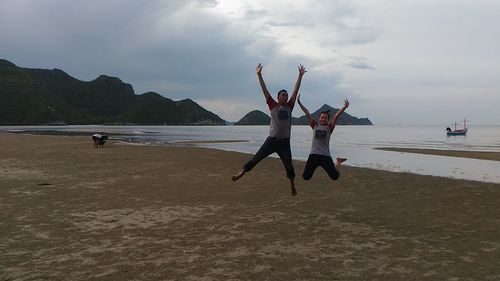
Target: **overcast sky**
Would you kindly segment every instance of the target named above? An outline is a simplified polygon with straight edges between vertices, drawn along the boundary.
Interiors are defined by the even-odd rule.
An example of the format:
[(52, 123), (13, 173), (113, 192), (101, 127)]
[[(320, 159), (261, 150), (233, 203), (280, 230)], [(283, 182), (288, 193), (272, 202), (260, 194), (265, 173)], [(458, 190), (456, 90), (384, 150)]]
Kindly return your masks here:
[[(263, 76), (273, 97), (282, 87), (291, 91), (297, 76), (297, 64), (304, 64), (308, 71), (304, 77), (301, 89), (303, 102), (312, 112), (325, 103), (339, 108), (344, 98), (351, 100), (350, 115), (369, 118), (376, 124), (446, 124), (466, 118), (473, 124), (500, 124), (500, 1), (488, 0), (280, 0), (133, 0), (2, 0), (0, 7), (0, 58), (6, 59), (21, 67), (61, 69), (77, 79), (91, 81), (101, 74), (117, 77), (133, 86), (136, 94), (153, 91), (174, 100), (190, 98), (228, 121), (236, 121), (249, 111), (257, 109), (268, 112), (255, 73), (255, 66), (260, 62), (264, 65)], [(299, 117), (302, 113), (297, 106), (293, 114)]]

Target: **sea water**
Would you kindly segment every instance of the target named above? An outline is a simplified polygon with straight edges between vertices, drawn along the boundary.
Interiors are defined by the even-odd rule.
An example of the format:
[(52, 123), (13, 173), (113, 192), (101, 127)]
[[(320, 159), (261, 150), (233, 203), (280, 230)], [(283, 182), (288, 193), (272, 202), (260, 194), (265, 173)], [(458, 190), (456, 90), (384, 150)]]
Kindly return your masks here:
[[(407, 172), (419, 174), (500, 183), (500, 161), (495, 161), (384, 151), (374, 149), (378, 147), (391, 147), (500, 152), (500, 126), (471, 126), (467, 135), (447, 137), (443, 126), (376, 126), (336, 126), (330, 141), (330, 146), (333, 157), (343, 157), (348, 159), (345, 165), (370, 168), (398, 172)], [(185, 145), (192, 145), (253, 154), (257, 151), (269, 133), (269, 126), (59, 126), (35, 127), (31, 126), (0, 127), (4, 131), (40, 131), (81, 132), (82, 134), (95, 132), (106, 133), (113, 133), (112, 139), (116, 139), (128, 142), (157, 145), (166, 145), (181, 142), (192, 142)], [(292, 132), (291, 143), (293, 158), (299, 160), (306, 160), (309, 154), (312, 134), (312, 129), (308, 126), (292, 126)], [(236, 141), (234, 142), (206, 142), (208, 141)]]

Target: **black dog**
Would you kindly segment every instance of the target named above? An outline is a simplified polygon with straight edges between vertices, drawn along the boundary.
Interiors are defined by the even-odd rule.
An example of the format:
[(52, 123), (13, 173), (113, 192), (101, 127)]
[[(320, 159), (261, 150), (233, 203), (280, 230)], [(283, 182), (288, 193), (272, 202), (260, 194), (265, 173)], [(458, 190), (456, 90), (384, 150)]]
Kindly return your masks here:
[(95, 134), (91, 136), (94, 143), (94, 148), (97, 148), (100, 144), (101, 148), (106, 142), (108, 138), (108, 136), (106, 135)]

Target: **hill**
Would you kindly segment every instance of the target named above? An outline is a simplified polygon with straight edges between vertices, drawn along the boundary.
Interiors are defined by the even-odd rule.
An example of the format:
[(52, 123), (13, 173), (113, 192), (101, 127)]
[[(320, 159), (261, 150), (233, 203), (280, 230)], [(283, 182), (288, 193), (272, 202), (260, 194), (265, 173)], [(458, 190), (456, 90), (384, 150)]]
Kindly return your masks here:
[[(259, 110), (255, 110), (246, 114), (243, 118), (238, 121), (235, 125), (269, 125), (271, 120), (270, 116)], [(337, 125), (373, 125), (371, 121), (367, 118), (358, 118), (349, 114), (345, 112), (338, 118)], [(320, 112), (330, 110), (330, 116), (334, 116), (339, 110), (328, 105), (324, 104), (321, 108), (310, 114), (318, 121)], [(306, 116), (304, 115), (298, 118), (292, 116), (292, 125), (309, 125), (309, 123)]]
[[(373, 125), (371, 121), (367, 118), (358, 118), (349, 114), (346, 112), (344, 112), (337, 121), (337, 125)], [(317, 120), (319, 120), (319, 116), (321, 112), (329, 110), (332, 117), (340, 110), (325, 104), (317, 110), (310, 114)], [(309, 123), (306, 116), (304, 115), (299, 118), (292, 119), (292, 124), (297, 125), (309, 125)]]
[(269, 125), (271, 120), (270, 116), (269, 116), (263, 112), (258, 110), (255, 110), (248, 113), (241, 119), (233, 125)]
[(190, 99), (174, 101), (153, 92), (136, 95), (131, 85), (123, 82), (118, 78), (102, 75), (90, 82), (81, 81), (74, 78), (59, 69), (34, 69), (18, 67), (9, 61), (0, 59), (0, 121), (0, 125), (42, 125), (54, 123), (75, 124), (100, 124), (187, 125), (224, 125), (225, 121), (215, 114), (205, 109)]

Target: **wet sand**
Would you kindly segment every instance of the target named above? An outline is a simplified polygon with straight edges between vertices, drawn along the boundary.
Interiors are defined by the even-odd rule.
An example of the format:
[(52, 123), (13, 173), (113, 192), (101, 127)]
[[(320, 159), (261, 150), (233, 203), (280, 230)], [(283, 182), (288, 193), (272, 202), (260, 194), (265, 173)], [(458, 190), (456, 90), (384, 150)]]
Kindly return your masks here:
[[(282, 164), (278, 159), (266, 159), (238, 182), (233, 183), (230, 179), (251, 156), (245, 154), (192, 147), (124, 145), (111, 141), (102, 148), (94, 149), (90, 137), (0, 134), (0, 280), (500, 280), (500, 185), (494, 184), (349, 167), (342, 170), (340, 180), (333, 182), (319, 169), (308, 183), (297, 177), (298, 196), (292, 198)], [(297, 161), (295, 165), (297, 175), (301, 174), (305, 163)]]
[(468, 151), (446, 150), (427, 149), (407, 148), (383, 147), (375, 149), (381, 150), (397, 152), (406, 153), (427, 154), (434, 155), (455, 157), (468, 158), (487, 160), (500, 161), (500, 152), (495, 152), (473, 151)]

